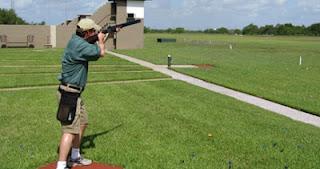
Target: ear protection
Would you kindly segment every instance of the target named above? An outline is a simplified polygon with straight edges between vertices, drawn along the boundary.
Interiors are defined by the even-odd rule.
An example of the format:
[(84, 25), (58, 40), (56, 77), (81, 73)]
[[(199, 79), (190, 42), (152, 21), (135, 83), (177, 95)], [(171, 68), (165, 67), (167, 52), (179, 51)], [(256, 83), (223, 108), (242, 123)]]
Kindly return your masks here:
[(77, 35), (83, 38), (85, 35), (84, 31), (83, 30), (83, 29), (78, 26), (77, 25), (76, 34)]

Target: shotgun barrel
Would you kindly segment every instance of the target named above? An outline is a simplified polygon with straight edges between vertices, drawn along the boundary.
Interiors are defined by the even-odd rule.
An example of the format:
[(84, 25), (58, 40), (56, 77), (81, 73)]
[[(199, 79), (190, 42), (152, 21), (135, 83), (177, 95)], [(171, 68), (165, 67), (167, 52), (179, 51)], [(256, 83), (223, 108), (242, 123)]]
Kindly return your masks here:
[[(117, 28), (122, 28), (132, 25), (136, 24), (141, 22), (141, 19), (137, 19), (137, 20), (130, 21), (125, 23), (119, 24), (113, 26), (109, 26), (105, 28), (102, 28), (101, 32), (105, 34), (108, 33), (112, 33), (117, 31)], [(98, 35), (96, 34), (92, 36), (87, 38), (86, 41), (92, 44), (96, 43), (97, 40), (98, 42)]]

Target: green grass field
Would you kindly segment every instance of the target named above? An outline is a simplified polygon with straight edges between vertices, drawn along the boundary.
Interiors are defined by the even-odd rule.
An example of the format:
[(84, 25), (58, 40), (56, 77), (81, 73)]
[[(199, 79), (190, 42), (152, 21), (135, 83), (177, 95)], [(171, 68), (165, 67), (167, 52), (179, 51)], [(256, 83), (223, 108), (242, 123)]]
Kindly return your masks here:
[[(102, 163), (119, 165), (127, 169), (155, 169), (199, 168), (203, 169), (220, 168), (251, 168), (268, 169), (272, 168), (307, 169), (320, 168), (320, 129), (313, 126), (293, 121), (287, 118), (212, 92), (175, 80), (140, 82), (109, 84), (92, 84), (87, 87), (83, 96), (89, 115), (90, 125), (84, 138), (83, 150), (86, 157)], [(60, 126), (55, 117), (57, 107), (56, 88), (43, 88), (15, 91), (0, 91), (0, 128), (1, 138), (0, 157), (1, 169), (31, 169), (55, 161), (57, 157), (56, 150), (60, 135)], [(0, 81), (2, 85), (0, 89), (24, 86), (43, 86), (57, 83), (55, 73), (59, 73), (59, 61), (62, 50), (46, 50), (40, 55), (30, 49), (17, 49), (13, 50), (0, 50), (1, 58), (13, 61), (0, 64)], [(90, 67), (89, 82), (99, 79), (106, 82), (137, 79), (161, 79), (167, 77), (112, 56), (108, 56)], [(19, 68), (3, 68), (7, 65), (14, 65), (19, 59), (21, 63)], [(41, 64), (33, 65), (24, 60), (42, 60)], [(7, 82), (12, 75), (17, 81)], [(120, 72), (116, 76), (108, 77), (114, 72)], [(208, 138), (208, 132), (214, 136)], [(46, 70), (45, 65), (51, 68)]]
[[(39, 50), (17, 49), (6, 49), (4, 50), (0, 50), (1, 59), (0, 60), (0, 82), (1, 80), (0, 88), (24, 87), (29, 86), (36, 86), (53, 85), (58, 84), (58, 76), (61, 69), (60, 62), (60, 58), (62, 54), (62, 49), (52, 50)], [(93, 62), (90, 66), (90, 70), (88, 82), (106, 82), (126, 80), (151, 79), (156, 78), (167, 78), (167, 76), (161, 74), (132, 63), (110, 56), (105, 57), (97, 62)], [(26, 53), (22, 53), (23, 50)]]
[[(274, 101), (298, 109), (309, 112), (313, 114), (320, 115), (320, 90), (318, 90), (320, 80), (320, 47), (320, 37), (266, 37), (219, 35), (195, 34), (146, 34), (145, 41), (145, 48), (138, 50), (120, 50), (116, 52), (119, 52), (158, 64), (167, 64), (167, 54), (173, 55), (173, 64), (210, 64), (214, 66), (210, 69), (186, 69), (180, 68), (174, 70), (214, 83)], [(177, 38), (177, 43), (157, 43), (155, 39), (159, 37), (166, 38)], [(301, 55), (303, 60), (301, 66), (299, 66), (299, 61)], [(233, 47), (230, 51), (230, 43)]]

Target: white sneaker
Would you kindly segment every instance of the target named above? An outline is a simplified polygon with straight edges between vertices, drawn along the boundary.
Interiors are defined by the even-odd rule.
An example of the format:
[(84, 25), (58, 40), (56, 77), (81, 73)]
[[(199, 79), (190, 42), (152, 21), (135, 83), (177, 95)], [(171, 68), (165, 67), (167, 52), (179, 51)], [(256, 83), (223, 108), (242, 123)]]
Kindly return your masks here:
[(80, 157), (76, 159), (71, 159), (70, 157), (70, 162), (73, 164), (70, 166), (87, 166), (92, 164), (92, 160), (83, 158), (81, 155)]

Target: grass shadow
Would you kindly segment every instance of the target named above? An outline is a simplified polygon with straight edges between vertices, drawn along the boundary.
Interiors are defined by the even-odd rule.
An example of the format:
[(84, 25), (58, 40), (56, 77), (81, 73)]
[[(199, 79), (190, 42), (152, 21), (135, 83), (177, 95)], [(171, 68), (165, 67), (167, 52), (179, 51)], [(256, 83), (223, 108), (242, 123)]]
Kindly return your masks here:
[(81, 150), (85, 149), (94, 148), (96, 147), (95, 142), (94, 142), (97, 137), (108, 134), (108, 133), (113, 131), (122, 126), (122, 124), (120, 124), (108, 130), (94, 134), (86, 136), (83, 137), (81, 144)]

